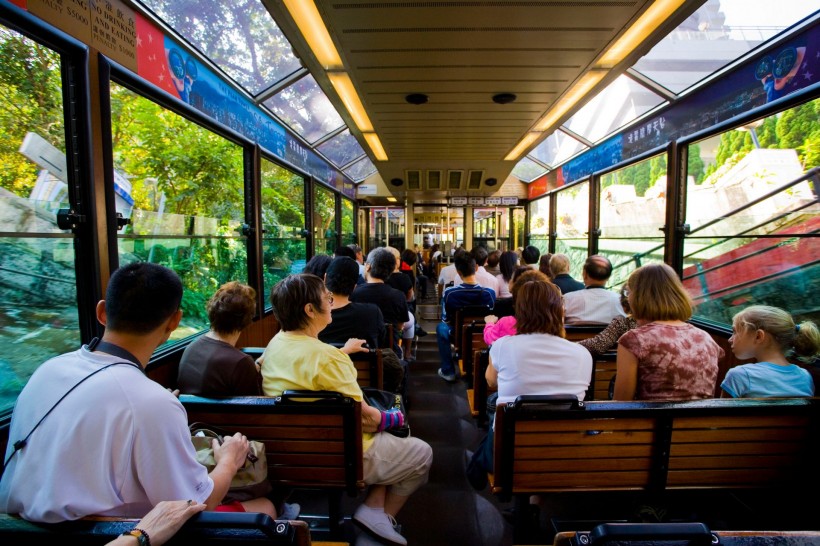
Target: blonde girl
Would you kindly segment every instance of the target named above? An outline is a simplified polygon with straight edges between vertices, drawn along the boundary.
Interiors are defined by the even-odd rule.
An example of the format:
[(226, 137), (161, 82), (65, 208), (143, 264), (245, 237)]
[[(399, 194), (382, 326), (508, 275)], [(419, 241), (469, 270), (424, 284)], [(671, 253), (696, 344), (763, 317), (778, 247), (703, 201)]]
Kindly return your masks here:
[(792, 350), (796, 355), (811, 357), (816, 355), (820, 349), (820, 333), (816, 325), (809, 320), (796, 325), (791, 315), (784, 310), (776, 307), (758, 305), (748, 307), (733, 317), (733, 334), (730, 340), (733, 352), (738, 359), (756, 359), (757, 363), (737, 366), (730, 369), (721, 385), (722, 395), (738, 398), (761, 397), (812, 397), (815, 391), (812, 377), (807, 370), (788, 361), (787, 356)]

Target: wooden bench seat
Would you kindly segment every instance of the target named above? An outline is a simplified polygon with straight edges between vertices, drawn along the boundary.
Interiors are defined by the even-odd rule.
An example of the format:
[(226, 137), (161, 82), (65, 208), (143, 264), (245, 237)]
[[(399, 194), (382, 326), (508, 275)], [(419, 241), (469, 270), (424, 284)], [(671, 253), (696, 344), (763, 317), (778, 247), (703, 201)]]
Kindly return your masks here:
[(265, 443), (268, 468), (268, 477), (274, 487), (319, 489), (328, 492), (329, 512), (329, 527), (333, 533), (338, 532), (341, 519), (341, 492), (354, 496), (364, 489), (362, 461), (363, 448), (362, 441), (361, 403), (336, 393), (302, 391), (275, 397), (241, 397), (213, 399), (181, 394), (180, 399), (188, 414), (189, 422), (200, 422), (232, 432), (240, 432), (249, 438)]
[(569, 341), (579, 341), (593, 337), (603, 331), (606, 326), (604, 325), (587, 325), (565, 325), (565, 338)]

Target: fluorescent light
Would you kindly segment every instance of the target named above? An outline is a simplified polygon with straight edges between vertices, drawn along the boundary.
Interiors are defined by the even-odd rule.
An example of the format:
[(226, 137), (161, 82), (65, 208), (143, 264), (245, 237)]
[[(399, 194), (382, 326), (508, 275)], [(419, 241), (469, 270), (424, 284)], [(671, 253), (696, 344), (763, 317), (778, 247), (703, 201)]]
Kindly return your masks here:
[(509, 154), (505, 157), (505, 161), (509, 161), (518, 159), (522, 152), (527, 148), (537, 139), (541, 137), (544, 134), (540, 132), (528, 132), (521, 140)]
[(683, 4), (686, 0), (655, 0), (645, 12), (621, 36), (606, 52), (595, 66), (602, 68), (611, 68), (617, 65), (631, 53), (651, 34), (673, 13)]
[(364, 133), (373, 131), (372, 125), (361, 101), (348, 74), (342, 71), (327, 73), (331, 83), (341, 99), (360, 131)]
[(586, 73), (557, 101), (542, 119), (537, 122), (534, 128), (537, 131), (546, 131), (552, 127), (561, 117), (578, 103), (609, 71), (604, 70), (594, 70)]
[(321, 65), (326, 69), (342, 68), (343, 64), (339, 55), (316, 7), (313, 0), (283, 0), (285, 5), (295, 22), (307, 43)]
[(394, 197), (387, 197), (387, 201), (395, 203), (398, 200)]
[(377, 160), (382, 161), (387, 161), (388, 158), (384, 149), (377, 134), (372, 132), (368, 133), (362, 133), (369, 146), (375, 155)]

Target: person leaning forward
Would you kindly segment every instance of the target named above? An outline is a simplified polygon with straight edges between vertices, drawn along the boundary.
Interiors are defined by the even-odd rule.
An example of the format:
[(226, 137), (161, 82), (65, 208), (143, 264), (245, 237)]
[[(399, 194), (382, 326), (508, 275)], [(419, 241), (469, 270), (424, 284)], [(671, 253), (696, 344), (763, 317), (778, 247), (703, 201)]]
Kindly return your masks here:
[[(144, 370), (154, 350), (168, 339), (181, 320), (182, 284), (174, 271), (151, 263), (133, 263), (116, 270), (109, 280), (105, 299), (97, 303), (96, 316), (105, 329), (102, 339), (45, 362), (34, 373), (19, 396), (11, 420), (9, 442), (4, 460), (9, 460), (0, 483), (0, 512), (18, 513), (27, 520), (50, 523), (79, 519), (86, 516), (143, 517), (160, 501), (186, 499), (207, 505), (208, 510), (218, 509), (237, 470), (243, 465), (249, 449), (248, 439), (240, 434), (225, 438), (223, 445), (213, 444), (217, 465), (210, 473), (197, 461), (189, 430), (186, 411), (174, 395), (146, 376)], [(275, 511), (269, 499), (255, 499), (240, 506), (222, 507), (227, 510), (263, 512), (275, 517)], [(14, 454), (14, 444), (25, 439), (25, 446)]]

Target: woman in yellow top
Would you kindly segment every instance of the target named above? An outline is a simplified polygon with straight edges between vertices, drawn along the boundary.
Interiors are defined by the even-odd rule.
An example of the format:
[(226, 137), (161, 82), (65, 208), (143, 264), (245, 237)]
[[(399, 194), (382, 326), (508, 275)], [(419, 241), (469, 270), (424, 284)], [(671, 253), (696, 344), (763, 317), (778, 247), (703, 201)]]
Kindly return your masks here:
[(392, 544), (405, 545), (407, 540), (396, 531), (395, 516), (413, 492), (427, 481), (433, 451), (428, 444), (417, 438), (399, 438), (383, 431), (400, 424), (398, 415), (367, 406), (357, 381), (357, 372), (348, 355), (363, 350), (364, 340), (351, 339), (340, 349), (321, 342), (317, 336), (331, 321), (332, 296), (320, 278), (308, 273), (288, 276), (275, 285), (271, 292), (271, 305), (281, 328), (268, 345), (262, 357), (263, 390), (266, 395), (277, 396), (290, 389), (335, 391), (361, 402), (364, 437), (363, 473), (365, 482), (371, 486), (365, 501), (354, 513), (353, 520), (366, 531), (380, 539)]

